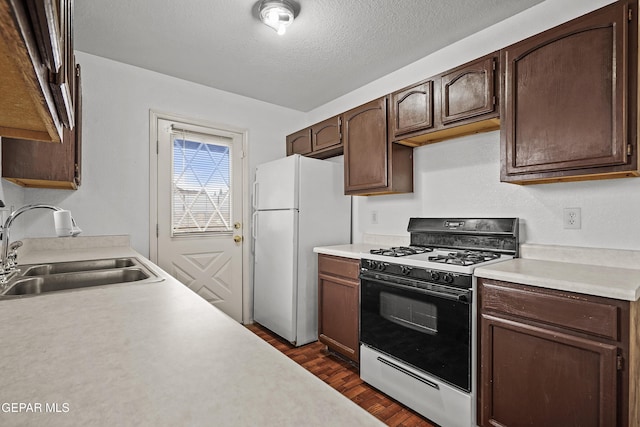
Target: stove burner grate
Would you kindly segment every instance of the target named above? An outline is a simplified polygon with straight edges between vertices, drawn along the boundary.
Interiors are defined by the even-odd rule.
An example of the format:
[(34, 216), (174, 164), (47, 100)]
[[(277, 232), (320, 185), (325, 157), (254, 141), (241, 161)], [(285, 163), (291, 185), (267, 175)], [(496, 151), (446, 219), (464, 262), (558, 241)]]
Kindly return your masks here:
[(373, 249), (369, 251), (372, 254), (387, 256), (398, 257), (419, 254), (427, 252), (431, 252), (433, 249), (425, 247), (415, 246), (401, 246), (397, 247), (392, 247), (388, 249)]
[(428, 256), (429, 261), (440, 263), (458, 265), (467, 266), (476, 264), (495, 259), (500, 258), (500, 254), (491, 252), (465, 251), (460, 251), (456, 252), (451, 252), (445, 255)]

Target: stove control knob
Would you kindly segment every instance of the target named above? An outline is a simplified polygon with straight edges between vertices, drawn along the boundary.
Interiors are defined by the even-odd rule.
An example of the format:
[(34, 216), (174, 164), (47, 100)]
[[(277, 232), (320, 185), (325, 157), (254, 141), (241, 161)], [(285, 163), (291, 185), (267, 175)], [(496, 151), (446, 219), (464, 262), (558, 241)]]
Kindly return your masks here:
[(435, 281), (439, 280), (440, 276), (438, 272), (432, 271), (429, 276), (430, 276), (431, 280)]
[(450, 274), (444, 274), (442, 278), (445, 283), (451, 284), (454, 280), (453, 276)]
[(400, 267), (401, 273), (401, 274), (405, 275), (409, 275), (411, 272), (413, 267), (405, 266), (404, 265)]
[(380, 271), (384, 271), (386, 268), (386, 263), (381, 262), (377, 262), (375, 268), (376, 270)]
[(366, 268), (371, 269), (375, 269), (376, 263), (375, 261), (370, 260), (366, 260)]

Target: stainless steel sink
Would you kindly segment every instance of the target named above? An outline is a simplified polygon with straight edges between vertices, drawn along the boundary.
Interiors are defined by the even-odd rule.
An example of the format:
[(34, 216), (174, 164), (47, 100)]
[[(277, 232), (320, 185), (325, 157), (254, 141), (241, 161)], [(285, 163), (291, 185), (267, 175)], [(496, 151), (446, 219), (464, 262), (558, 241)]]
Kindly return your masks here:
[(101, 270), (130, 267), (136, 265), (136, 263), (133, 258), (115, 258), (113, 259), (105, 259), (64, 262), (44, 264), (20, 267), (23, 276), (38, 276), (63, 273)]
[(115, 258), (106, 259), (40, 264), (21, 266), (17, 274), (10, 279), (8, 284), (0, 293), (0, 298), (4, 299), (14, 297), (44, 294), (52, 292), (73, 290), (98, 286), (134, 282), (143, 283), (159, 281), (164, 280), (150, 270), (136, 258)]

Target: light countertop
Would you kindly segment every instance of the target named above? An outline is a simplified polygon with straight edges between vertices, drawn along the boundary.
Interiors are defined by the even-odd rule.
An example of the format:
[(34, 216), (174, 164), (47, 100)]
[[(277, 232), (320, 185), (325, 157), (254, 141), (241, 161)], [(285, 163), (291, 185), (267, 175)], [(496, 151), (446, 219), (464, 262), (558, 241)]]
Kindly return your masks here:
[(368, 253), (373, 249), (388, 248), (394, 246), (406, 246), (410, 244), (409, 236), (384, 235), (364, 233), (362, 242), (358, 243), (316, 247), (314, 248), (314, 252), (317, 253), (342, 257), (357, 259), (361, 259), (362, 255)]
[[(573, 247), (550, 245), (524, 244), (520, 248), (521, 258), (497, 263), (474, 269), (474, 276), (554, 289), (631, 301), (640, 299), (640, 251)], [(368, 241), (362, 243), (316, 247), (313, 252), (323, 254), (358, 259), (373, 249), (395, 245), (408, 244), (397, 240), (393, 241), (374, 242)]]
[(316, 253), (356, 259), (360, 259), (362, 255), (368, 253), (372, 249), (377, 249), (381, 247), (381, 245), (362, 243), (358, 243), (356, 244), (350, 244), (329, 246), (315, 247), (314, 252)]
[(20, 263), (135, 256), (164, 278), (163, 282), (114, 285), (0, 301), (0, 323), (3, 327), (0, 357), (4, 371), (0, 377), (0, 425), (95, 426), (131, 425), (136, 426), (302, 426), (367, 426), (382, 425), (378, 420), (204, 300), (119, 240), (91, 247), (90, 241), (79, 239), (86, 247), (46, 248), (26, 245)]
[(539, 245), (521, 245), (521, 258), (493, 264), (475, 269), (474, 274), (479, 277), (547, 288), (630, 301), (637, 301), (640, 297), (640, 258), (640, 252), (631, 251)]

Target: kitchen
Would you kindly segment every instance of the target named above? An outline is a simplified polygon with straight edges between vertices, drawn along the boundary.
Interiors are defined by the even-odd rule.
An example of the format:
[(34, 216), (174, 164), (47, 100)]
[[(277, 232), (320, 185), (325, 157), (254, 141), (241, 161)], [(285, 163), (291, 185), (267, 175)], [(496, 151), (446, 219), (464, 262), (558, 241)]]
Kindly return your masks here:
[[(306, 113), (217, 90), (78, 51), (76, 60), (83, 66), (84, 134), (83, 167), (85, 171), (81, 190), (76, 192), (25, 189), (3, 182), (7, 205), (19, 206), (34, 203), (49, 203), (70, 209), (87, 235), (129, 234), (133, 248), (145, 256), (149, 255), (149, 184), (149, 109), (174, 112), (191, 117), (212, 117), (218, 122), (249, 130), (251, 137), (249, 164), (252, 172), (259, 163), (285, 156), (284, 135), (432, 75), (451, 68), (605, 5), (608, 1), (548, 1), (469, 37)], [(640, 180), (624, 179), (558, 183), (547, 185), (519, 186), (499, 182), (500, 156), (499, 132), (493, 131), (454, 139), (414, 149), (414, 193), (354, 198), (353, 240), (359, 242), (368, 234), (405, 236), (409, 217), (498, 216), (519, 217), (523, 226), (522, 242), (556, 245), (639, 250)], [(15, 224), (14, 238), (52, 236), (50, 216), (34, 213)], [(569, 230), (562, 227), (563, 208), (580, 206), (582, 214), (581, 230)], [(249, 321), (251, 312), (249, 304), (245, 310), (244, 321)]]

